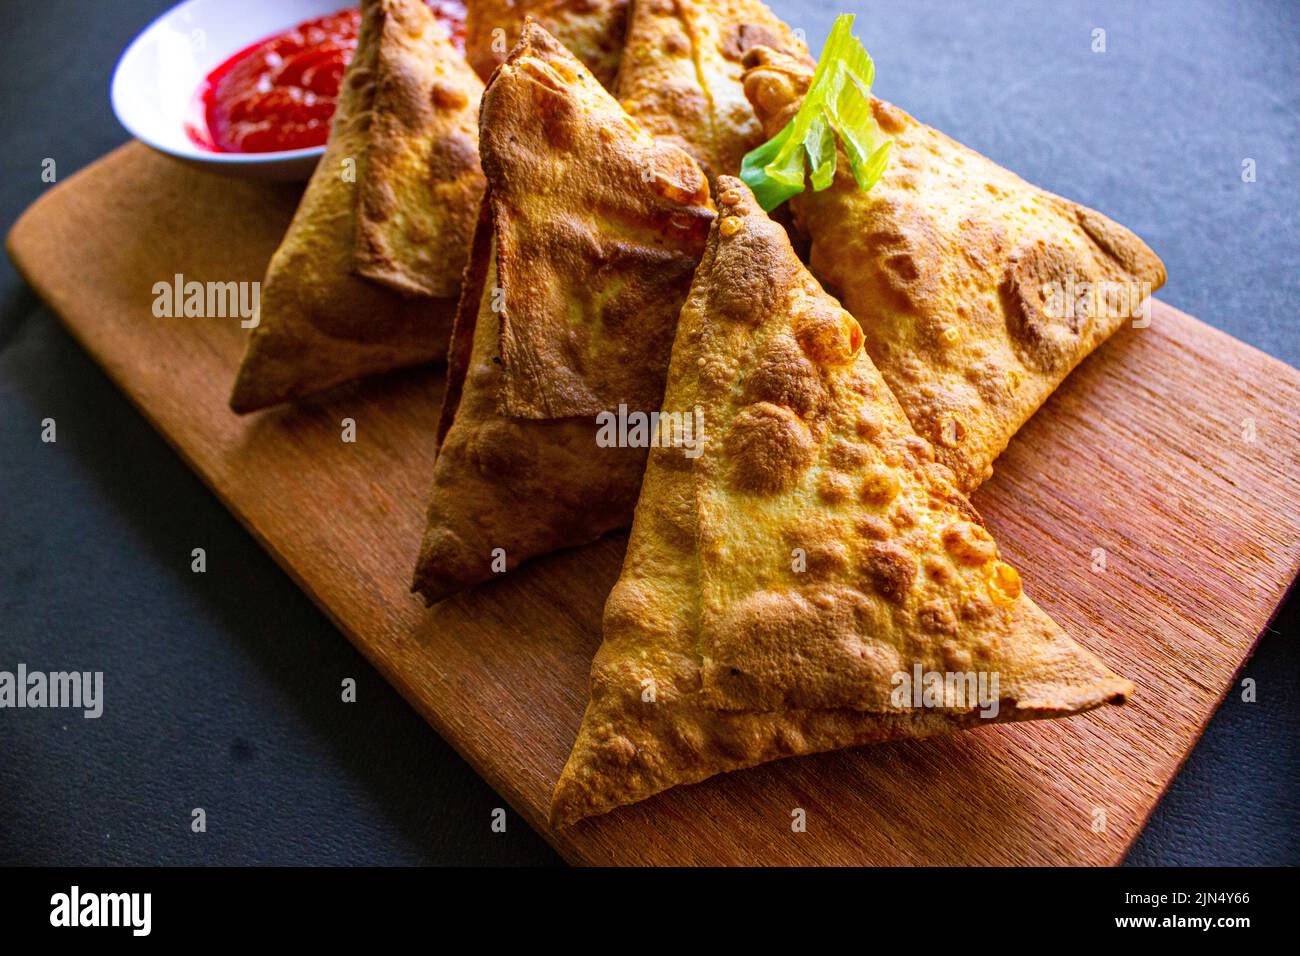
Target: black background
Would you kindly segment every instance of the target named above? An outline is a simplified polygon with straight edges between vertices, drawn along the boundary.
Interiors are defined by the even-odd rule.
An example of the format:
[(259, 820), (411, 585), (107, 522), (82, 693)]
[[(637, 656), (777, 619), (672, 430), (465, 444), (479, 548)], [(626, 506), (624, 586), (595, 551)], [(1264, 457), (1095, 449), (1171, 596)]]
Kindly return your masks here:
[[(0, 266), (0, 668), (104, 670), (108, 706), (99, 721), (60, 711), (0, 711), (0, 863), (553, 863), (558, 857), (512, 813), (506, 834), (492, 834), (488, 816), (503, 802), (371, 669), (133, 410), (5, 262)], [(857, 30), (876, 60), (878, 93), (1044, 187), (1095, 206), (1138, 232), (1164, 258), (1171, 279), (1161, 298), (1296, 366), (1300, 362), (1297, 310), (1300, 5), (1292, 0), (1162, 0), (1158, 2), (801, 2), (771, 4), (819, 48), (836, 11), (857, 10)], [(1230, 694), (1128, 858), (1135, 864), (1296, 863), (1300, 858), (1296, 741), (1300, 738), (1300, 673), (1293, 597), (1243, 673), (1258, 682), (1258, 704)], [(126, 139), (108, 107), (108, 81), (117, 55), (167, 0), (2, 0), (0, 75), (0, 225), (8, 226), (43, 190), (41, 161), (55, 158), (60, 180)], [(207, 547), (208, 574), (189, 573), (190, 548)], [(339, 704), (340, 679), (358, 680), (358, 704)], [(58, 419), (58, 444), (40, 443), (40, 420)], [(208, 833), (189, 832), (193, 807), (207, 810)], [(1247, 156), (1257, 161), (1257, 182), (1242, 183), (1239, 164)], [(1089, 49), (1097, 26), (1107, 30), (1107, 53)]]

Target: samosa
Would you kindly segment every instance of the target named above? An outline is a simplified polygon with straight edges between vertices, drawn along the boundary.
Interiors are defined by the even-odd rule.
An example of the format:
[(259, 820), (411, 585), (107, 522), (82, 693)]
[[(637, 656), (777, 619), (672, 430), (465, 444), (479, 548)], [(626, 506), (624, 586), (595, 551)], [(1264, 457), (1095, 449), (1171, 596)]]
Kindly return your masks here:
[[(819, 144), (834, 175), (789, 199), (799, 231), (810, 240), (811, 271), (861, 324), (868, 352), (920, 435), (933, 443), (940, 461), (954, 470), (961, 490), (971, 491), (990, 476), (993, 462), (1015, 433), (1079, 362), (1127, 322), (1144, 323), (1148, 296), (1165, 282), (1164, 265), (1136, 235), (1098, 212), (1042, 190), (886, 102), (872, 98), (862, 106), (891, 141), (882, 175), (868, 190), (859, 183), (864, 151), (841, 135)], [(808, 94), (815, 76), (807, 61), (758, 46), (747, 55), (746, 93), (771, 138), (782, 136), (806, 100), (821, 109), (822, 89)], [(871, 88), (870, 60), (848, 33), (852, 17), (842, 17), (832, 32), (816, 76), (821, 84), (839, 83), (845, 97)]]
[(258, 327), (253, 332), (231, 396), (231, 407), (240, 414), (304, 396), (355, 378), (444, 358), (484, 183), (478, 156), (476, 118), (483, 86), (422, 0), (365, 0), (357, 50), (344, 76), (328, 144), (280, 247), (272, 258), (262, 287)]
[(622, 573), (604, 608), (604, 639), (592, 667), (589, 705), (553, 798), (552, 821), (563, 826), (681, 784), (780, 758), (893, 739), (921, 737), (987, 723), (1065, 716), (1126, 699), (1133, 686), (1071, 640), (1028, 596), (949, 470), (915, 431), (864, 349), (860, 326), (815, 280), (795, 255), (786, 232), (764, 213), (742, 181), (720, 178), (717, 219), (679, 321), (664, 400), (665, 413), (704, 412), (703, 454), (694, 457), (666, 444), (651, 453)]
[(648, 446), (609, 426), (609, 420), (658, 412), (675, 325), (714, 215), (705, 175), (687, 154), (640, 129), (575, 57), (538, 24), (529, 20), (519, 44), (493, 76), (483, 97), (480, 138), (488, 191), (455, 328), (428, 524), (412, 587), (432, 602), (543, 553), (588, 542), (630, 523)]
[(760, 45), (810, 63), (805, 43), (759, 0), (632, 0), (625, 44), (615, 90), (626, 111), (653, 134), (681, 146), (698, 161), (710, 177), (738, 174), (744, 155), (764, 142), (763, 128), (743, 93), (744, 55)]

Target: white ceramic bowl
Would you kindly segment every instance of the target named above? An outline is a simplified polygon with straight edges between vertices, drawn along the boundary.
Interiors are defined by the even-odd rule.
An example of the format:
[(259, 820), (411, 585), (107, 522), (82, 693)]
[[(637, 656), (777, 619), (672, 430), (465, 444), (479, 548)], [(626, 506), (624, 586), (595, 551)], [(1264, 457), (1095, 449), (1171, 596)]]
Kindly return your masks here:
[(340, 0), (185, 0), (155, 20), (129, 45), (116, 66), (111, 86), (112, 107), (120, 123), (134, 136), (155, 149), (176, 158), (224, 174), (268, 180), (290, 181), (307, 179), (323, 153), (323, 147), (262, 153), (224, 153), (209, 151), (190, 140), (185, 124), (202, 118), (196, 92), (208, 75), (235, 53), (303, 22), (356, 4)]

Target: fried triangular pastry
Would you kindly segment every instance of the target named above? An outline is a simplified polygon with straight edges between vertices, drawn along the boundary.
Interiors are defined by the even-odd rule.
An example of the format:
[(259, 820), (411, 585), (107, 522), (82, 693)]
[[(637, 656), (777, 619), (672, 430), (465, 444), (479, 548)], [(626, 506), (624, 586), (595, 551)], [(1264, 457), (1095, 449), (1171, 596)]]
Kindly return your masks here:
[(603, 86), (610, 88), (617, 73), (627, 22), (628, 0), (472, 0), (468, 7), (466, 22), (466, 57), (485, 82), (497, 66), (504, 61), (520, 37), (525, 20), (530, 17), (555, 37), (589, 69)]
[[(667, 382), (664, 412), (703, 415), (703, 453), (693, 458), (679, 448), (659, 447), (651, 453), (622, 574), (605, 607), (603, 643), (592, 666), (590, 700), (571, 756), (555, 790), (551, 817), (558, 826), (648, 797), (666, 788), (779, 758), (892, 739), (919, 737), (989, 722), (1063, 716), (1124, 699), (1133, 688), (1073, 641), (1032, 602), (951, 475), (915, 431), (862, 347), (860, 326), (803, 268), (782, 228), (766, 215), (738, 179), (720, 179), (719, 217), (681, 316)], [(919, 700), (904, 683), (918, 675)]]
[(478, 156), (476, 116), (482, 85), (422, 0), (366, 0), (356, 53), (344, 76), (329, 142), (285, 237), (272, 259), (260, 295), (260, 322), (252, 335), (231, 396), (231, 408), (242, 413), (304, 396), (351, 379), (444, 357), (483, 184)]
[(647, 448), (603, 440), (611, 432), (599, 416), (658, 411), (675, 325), (714, 216), (704, 175), (689, 155), (640, 129), (583, 66), (538, 24), (529, 21), (517, 48), (493, 76), (482, 102), (481, 139), (488, 194), (453, 338), (443, 420), (448, 423), (435, 464), (428, 524), (413, 587), (432, 602), (536, 555), (590, 541), (631, 521)]
[[(1122, 326), (1145, 314), (1144, 298), (1163, 284), (1166, 271), (1157, 256), (1133, 233), (1098, 212), (1046, 192), (887, 103), (873, 101), (876, 122), (893, 141), (884, 175), (867, 193), (858, 188), (842, 149), (833, 183), (823, 191), (806, 190), (791, 200), (797, 226), (811, 241), (810, 264), (814, 274), (862, 324), (867, 349), (919, 433), (934, 444), (939, 460), (951, 467), (966, 492), (990, 476), (993, 462), (1015, 433), (1078, 363)], [(749, 54), (745, 89), (770, 136), (780, 131), (801, 103), (812, 74), (806, 63), (760, 47)]]
[(744, 155), (764, 142), (763, 129), (745, 96), (743, 85), (743, 57), (759, 44), (810, 62), (804, 42), (759, 0), (670, 0), (631, 0), (626, 42), (614, 91), (627, 111), (653, 134), (679, 145), (697, 159), (710, 177), (738, 174)]

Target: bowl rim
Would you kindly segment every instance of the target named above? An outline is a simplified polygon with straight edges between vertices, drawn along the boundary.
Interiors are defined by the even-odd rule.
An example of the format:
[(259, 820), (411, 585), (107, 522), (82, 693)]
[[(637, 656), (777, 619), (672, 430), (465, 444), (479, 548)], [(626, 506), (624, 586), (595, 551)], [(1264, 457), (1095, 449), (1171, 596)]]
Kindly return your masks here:
[[(319, 158), (325, 153), (325, 145), (278, 151), (240, 153), (209, 150), (195, 143), (187, 143), (184, 148), (161, 142), (128, 120), (118, 102), (126, 97), (121, 91), (123, 66), (136, 50), (163, 22), (185, 7), (198, 4), (204, 0), (182, 0), (156, 16), (136, 34), (116, 60), (109, 86), (110, 105), (119, 124), (131, 135), (153, 149), (175, 158), (228, 166), (250, 166)], [(332, 0), (333, 12), (340, 11), (354, 5), (346, 0)], [(256, 43), (276, 34), (268, 34), (264, 37), (251, 39), (249, 43)], [(232, 56), (237, 50), (226, 55)]]

